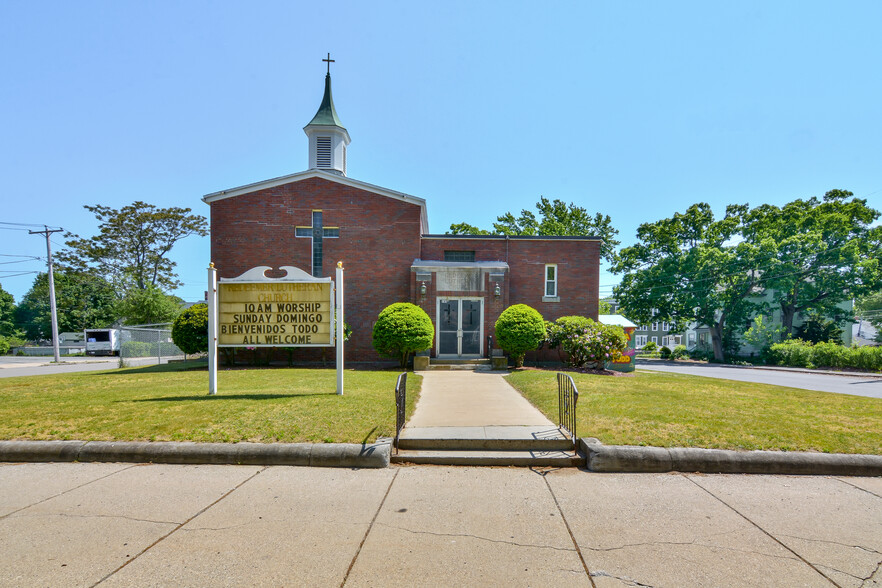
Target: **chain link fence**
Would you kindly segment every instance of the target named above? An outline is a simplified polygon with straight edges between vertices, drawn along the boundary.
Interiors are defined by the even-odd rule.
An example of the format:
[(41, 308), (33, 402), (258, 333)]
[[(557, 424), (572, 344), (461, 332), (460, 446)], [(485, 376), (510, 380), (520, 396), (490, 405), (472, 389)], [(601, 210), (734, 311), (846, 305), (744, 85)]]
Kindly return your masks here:
[(173, 342), (171, 336), (171, 323), (140, 325), (120, 327), (120, 363), (122, 367), (164, 363), (171, 359), (184, 359), (185, 354)]

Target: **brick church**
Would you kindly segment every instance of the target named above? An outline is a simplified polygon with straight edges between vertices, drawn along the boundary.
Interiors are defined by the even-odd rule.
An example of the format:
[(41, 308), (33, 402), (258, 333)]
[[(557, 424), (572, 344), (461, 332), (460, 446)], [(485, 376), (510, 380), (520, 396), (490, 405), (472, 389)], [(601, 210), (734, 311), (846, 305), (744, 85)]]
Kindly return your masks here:
[(331, 78), (328, 72), (320, 108), (304, 130), (308, 138), (308, 170), (210, 194), (202, 198), (210, 206), (211, 258), (221, 279), (236, 277), (257, 266), (296, 266), (317, 277), (334, 276), (337, 260), (345, 266), (345, 319), (354, 331), (346, 349), (346, 361), (376, 361), (380, 358), (371, 345), (372, 328), (380, 311), (391, 303), (409, 301), (423, 308), (433, 321), (437, 335), (430, 355), (441, 358), (473, 358), (487, 356), (498, 315), (511, 304), (524, 303), (538, 310), (547, 321), (571, 314), (597, 318), (598, 308), (600, 239), (595, 237), (468, 236), (430, 233), (425, 199), (349, 178), (346, 169), (350, 136), (337, 115), (331, 92)]

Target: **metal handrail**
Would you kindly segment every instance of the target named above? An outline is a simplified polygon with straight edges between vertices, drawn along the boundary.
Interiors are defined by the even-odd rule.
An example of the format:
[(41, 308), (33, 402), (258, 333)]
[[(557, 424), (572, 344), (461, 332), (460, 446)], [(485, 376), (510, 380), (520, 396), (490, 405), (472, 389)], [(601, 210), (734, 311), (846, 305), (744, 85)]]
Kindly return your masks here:
[(398, 376), (395, 388), (396, 416), (396, 431), (393, 443), (397, 454), (399, 441), (400, 433), (405, 424), (406, 412), (406, 389), (407, 373), (405, 372)]
[(570, 434), (575, 448), (577, 442), (576, 419), (576, 410), (579, 394), (575, 384), (570, 376), (559, 372), (557, 375), (559, 400), (559, 427)]

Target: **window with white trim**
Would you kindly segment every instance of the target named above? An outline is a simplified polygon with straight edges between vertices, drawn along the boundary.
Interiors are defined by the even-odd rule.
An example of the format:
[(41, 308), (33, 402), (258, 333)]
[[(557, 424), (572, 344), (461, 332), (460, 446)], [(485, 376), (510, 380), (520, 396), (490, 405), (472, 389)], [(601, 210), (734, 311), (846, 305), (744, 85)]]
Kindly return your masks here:
[(696, 336), (695, 332), (689, 332), (687, 335), (687, 340), (690, 347), (695, 345), (696, 341)]
[(669, 331), (670, 329), (670, 325), (666, 320), (665, 322), (664, 320), (662, 329), (665, 331)]
[(653, 322), (651, 325), (651, 330), (654, 331), (658, 331), (659, 329), (659, 323), (657, 322)]
[(657, 345), (658, 343), (658, 337), (656, 336), (652, 336), (651, 341)]
[(545, 264), (544, 297), (558, 297), (557, 264)]
[(635, 344), (636, 348), (641, 348), (645, 346), (647, 342), (647, 335), (636, 335), (635, 338)]

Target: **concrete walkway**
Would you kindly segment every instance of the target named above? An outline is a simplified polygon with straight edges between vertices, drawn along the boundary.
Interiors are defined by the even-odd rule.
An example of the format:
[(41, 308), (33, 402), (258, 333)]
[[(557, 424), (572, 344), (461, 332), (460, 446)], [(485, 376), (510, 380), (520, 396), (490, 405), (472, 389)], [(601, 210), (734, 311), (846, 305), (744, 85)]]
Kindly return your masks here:
[(422, 371), (423, 380), (421, 394), (413, 416), (407, 424), (407, 428), (444, 427), (525, 426), (555, 426), (506, 381), (501, 373), (484, 371)]

